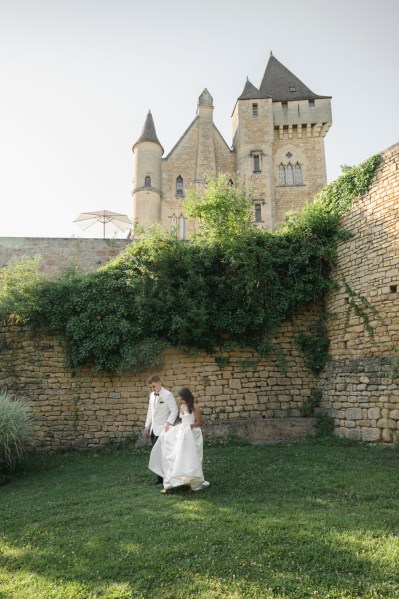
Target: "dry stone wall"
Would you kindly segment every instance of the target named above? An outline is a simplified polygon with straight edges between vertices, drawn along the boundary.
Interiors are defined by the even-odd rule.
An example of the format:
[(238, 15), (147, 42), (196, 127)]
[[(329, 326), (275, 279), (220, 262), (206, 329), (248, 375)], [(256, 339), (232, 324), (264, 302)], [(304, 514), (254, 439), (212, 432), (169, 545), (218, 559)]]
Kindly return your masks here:
[(64, 238), (27, 238), (9, 237), (0, 239), (0, 269), (12, 261), (19, 261), (25, 257), (32, 258), (36, 256), (42, 256), (41, 270), (46, 276), (57, 277), (70, 267), (76, 268), (81, 273), (94, 271), (124, 250), (130, 241), (126, 239), (96, 239)]
[[(383, 152), (383, 161), (366, 196), (358, 200), (344, 217), (343, 225), (353, 233), (353, 239), (340, 245), (338, 265), (335, 276), (340, 288), (327, 298), (326, 309), (330, 313), (329, 330), (331, 360), (324, 374), (324, 406), (334, 418), (338, 435), (358, 440), (392, 442), (399, 438), (399, 397), (398, 378), (392, 375), (392, 361), (399, 347), (399, 143)], [(351, 308), (352, 300), (366, 312), (374, 332), (373, 336), (368, 332), (364, 319)]]
[[(13, 325), (0, 328), (0, 387), (15, 390), (29, 399), (36, 417), (39, 443), (44, 449), (70, 448), (94, 448), (115, 440), (120, 441), (142, 431), (148, 404), (147, 378), (152, 373), (146, 372), (139, 375), (127, 372), (120, 374), (100, 374), (92, 372), (89, 366), (73, 371), (64, 366), (65, 354), (55, 334), (44, 333), (31, 338), (24, 327)], [(310, 395), (311, 389), (318, 386), (318, 380), (304, 365), (303, 357), (296, 350), (294, 340), (299, 328), (316, 315), (313, 308), (299, 313), (292, 323), (284, 324), (278, 338), (286, 364), (286, 373), (281, 370), (280, 357), (273, 355), (261, 360), (250, 350), (234, 352), (220, 356), (201, 354), (194, 356), (171, 350), (164, 352), (162, 369), (158, 370), (165, 386), (176, 394), (181, 386), (188, 385), (201, 405), (208, 433), (212, 435), (212, 424), (217, 437), (229, 432), (228, 423), (244, 420), (260, 420), (292, 418), (300, 415), (299, 408)], [(292, 439), (293, 424), (289, 421), (286, 434)], [(259, 426), (251, 425), (252, 434), (259, 436)], [(221, 367), (216, 360), (224, 357), (225, 366)], [(312, 427), (301, 424), (302, 434)]]
[[(383, 161), (366, 196), (358, 200), (344, 217), (344, 226), (353, 232), (353, 238), (339, 246), (337, 268), (334, 275), (339, 287), (327, 297), (325, 308), (329, 314), (330, 361), (319, 379), (305, 367), (303, 359), (296, 349), (295, 337), (308, 328), (310, 320), (317, 318), (323, 307), (311, 307), (298, 312), (292, 322), (282, 325), (276, 340), (282, 350), (286, 371), (284, 375), (278, 356), (272, 355), (261, 360), (250, 350), (223, 354), (224, 365), (213, 356), (205, 354), (193, 356), (170, 350), (165, 352), (163, 365), (159, 372), (166, 387), (176, 393), (181, 385), (189, 385), (200, 402), (208, 428), (218, 437), (235, 428), (227, 424), (244, 422), (256, 441), (270, 425), (266, 421), (274, 418), (276, 431), (284, 420), (290, 423), (315, 387), (323, 390), (323, 410), (334, 417), (337, 435), (367, 442), (393, 442), (399, 439), (399, 387), (394, 365), (399, 345), (399, 143), (383, 152)], [(37, 419), (39, 443), (46, 449), (65, 447), (87, 448), (100, 446), (114, 440), (120, 441), (142, 430), (147, 408), (148, 390), (145, 381), (150, 373), (96, 374), (88, 366), (74, 372), (64, 366), (65, 354), (55, 334), (45, 333), (32, 338), (22, 326), (0, 327), (0, 387), (18, 391), (30, 400)], [(85, 272), (95, 269), (124, 249), (128, 240), (21, 239), (0, 239), (0, 267), (13, 257), (42, 254), (45, 273), (55, 276), (71, 264)], [(353, 301), (367, 314), (374, 334), (368, 332), (364, 318), (350, 306)]]

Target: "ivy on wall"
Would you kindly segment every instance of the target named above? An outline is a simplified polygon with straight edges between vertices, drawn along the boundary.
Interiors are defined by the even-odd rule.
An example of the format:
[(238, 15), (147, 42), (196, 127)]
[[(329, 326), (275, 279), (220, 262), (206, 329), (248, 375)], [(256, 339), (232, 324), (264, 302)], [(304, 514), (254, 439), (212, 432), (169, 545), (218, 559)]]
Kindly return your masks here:
[[(274, 234), (258, 230), (249, 223), (248, 212), (251, 208), (251, 189), (229, 174), (210, 180), (202, 192), (190, 189), (186, 211), (198, 219), (198, 234), (187, 243), (156, 226), (132, 244), (114, 260), (94, 273), (82, 275), (70, 271), (56, 281), (41, 279), (29, 261), (20, 266), (17, 278), (9, 268), (0, 272), (0, 316), (25, 323), (34, 328), (54, 329), (60, 333), (65, 345), (68, 366), (73, 368), (89, 362), (95, 370), (121, 371), (127, 369), (144, 370), (159, 364), (163, 348), (172, 347), (192, 351), (223, 349), (227, 350), (241, 346), (254, 347), (262, 356), (271, 351), (276, 330), (299, 307), (319, 300), (336, 285), (330, 275), (336, 261), (338, 241), (347, 239), (350, 233), (341, 229), (340, 218), (359, 194), (365, 192), (381, 159), (378, 154), (356, 168), (345, 168), (342, 176), (327, 187), (299, 213), (289, 215), (283, 228)], [(218, 205), (225, 220), (218, 218)], [(302, 339), (304, 349), (310, 339)], [(228, 218), (230, 208), (235, 218)]]

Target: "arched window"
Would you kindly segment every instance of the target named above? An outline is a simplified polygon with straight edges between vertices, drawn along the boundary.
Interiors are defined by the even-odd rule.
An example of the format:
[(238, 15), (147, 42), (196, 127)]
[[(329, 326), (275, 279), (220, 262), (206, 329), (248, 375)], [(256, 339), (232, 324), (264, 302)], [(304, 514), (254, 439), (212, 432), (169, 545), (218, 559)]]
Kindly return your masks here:
[(286, 170), (287, 179), (286, 180), (287, 185), (293, 185), (294, 181), (293, 172), (293, 167), (291, 163), (288, 163)]
[(145, 180), (144, 186), (147, 187), (151, 187), (151, 177), (146, 175)]
[(261, 205), (259, 204), (255, 204), (255, 222), (261, 222), (262, 218), (261, 217)]
[(284, 165), (281, 163), (279, 166), (279, 184), (282, 185), (286, 185), (286, 174)]
[(297, 162), (295, 166), (294, 175), (294, 184), (297, 185), (301, 185), (302, 183), (302, 178), (301, 167), (299, 163)]
[(183, 196), (183, 178), (179, 175), (176, 180), (176, 196)]

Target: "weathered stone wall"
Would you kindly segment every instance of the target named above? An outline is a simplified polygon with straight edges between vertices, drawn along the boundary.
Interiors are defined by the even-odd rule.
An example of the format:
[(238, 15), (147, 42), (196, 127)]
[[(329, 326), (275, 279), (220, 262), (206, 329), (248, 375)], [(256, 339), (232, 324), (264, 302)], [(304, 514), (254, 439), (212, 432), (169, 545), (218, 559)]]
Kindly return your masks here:
[(103, 265), (120, 253), (130, 241), (126, 239), (91, 239), (69, 238), (32, 238), (2, 237), (0, 241), (0, 269), (12, 260), (18, 261), (25, 257), (32, 258), (39, 255), (42, 257), (42, 271), (45, 275), (53, 277), (58, 276), (69, 267), (74, 267), (80, 272), (91, 272)]
[[(353, 232), (353, 238), (339, 247), (339, 259), (335, 277), (341, 288), (330, 295), (325, 306), (330, 314), (329, 329), (331, 361), (323, 377), (324, 405), (335, 418), (337, 434), (341, 436), (368, 441), (378, 441), (391, 442), (399, 438), (399, 396), (398, 379), (391, 376), (392, 367), (390, 362), (399, 344), (399, 143), (383, 152), (383, 163), (379, 168), (367, 195), (356, 202), (345, 216), (343, 225)], [(375, 335), (369, 335), (363, 318), (352, 309), (348, 312), (352, 298), (367, 313)], [(345, 288), (344, 281), (348, 283), (350, 289)]]
[[(87, 367), (74, 371), (64, 367), (65, 352), (54, 334), (44, 334), (31, 338), (25, 328), (16, 325), (0, 328), (0, 387), (18, 391), (29, 399), (37, 419), (39, 443), (46, 449), (65, 447), (96, 447), (114, 440), (120, 441), (142, 430), (148, 405), (148, 389), (146, 383), (150, 371), (139, 375), (127, 372), (120, 374), (96, 374)], [(248, 419), (277, 419), (300, 416), (299, 408), (310, 395), (311, 389), (318, 386), (318, 381), (304, 365), (303, 359), (296, 350), (294, 339), (300, 329), (316, 316), (314, 307), (299, 313), (292, 323), (283, 324), (278, 338), (286, 363), (286, 375), (281, 370), (280, 357), (273, 355), (259, 361), (251, 350), (223, 354), (230, 362), (221, 368), (213, 355), (203, 354), (194, 356), (171, 350), (164, 352), (164, 363), (159, 372), (165, 386), (176, 394), (181, 386), (188, 385), (199, 402), (210, 434), (213, 424), (217, 425), (215, 435), (220, 436), (228, 423)], [(287, 427), (288, 438), (293, 438), (289, 431), (293, 424)], [(304, 431), (310, 428), (302, 426)]]

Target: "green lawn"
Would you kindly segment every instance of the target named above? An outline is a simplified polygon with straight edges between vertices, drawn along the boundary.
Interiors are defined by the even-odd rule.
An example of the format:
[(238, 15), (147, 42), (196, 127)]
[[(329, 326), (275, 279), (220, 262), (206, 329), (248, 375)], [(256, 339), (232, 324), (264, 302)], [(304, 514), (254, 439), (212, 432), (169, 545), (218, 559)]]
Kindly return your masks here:
[(116, 450), (100, 453), (77, 453), (33, 457), (20, 472), (0, 487), (0, 597), (17, 599), (116, 598), (309, 598), (399, 597), (399, 450), (385, 447), (342, 443), (333, 440), (320, 443), (309, 441), (298, 445), (254, 446), (234, 444), (205, 446), (204, 472), (211, 485), (206, 492), (162, 495), (153, 483), (154, 475), (147, 470), (149, 448)]

